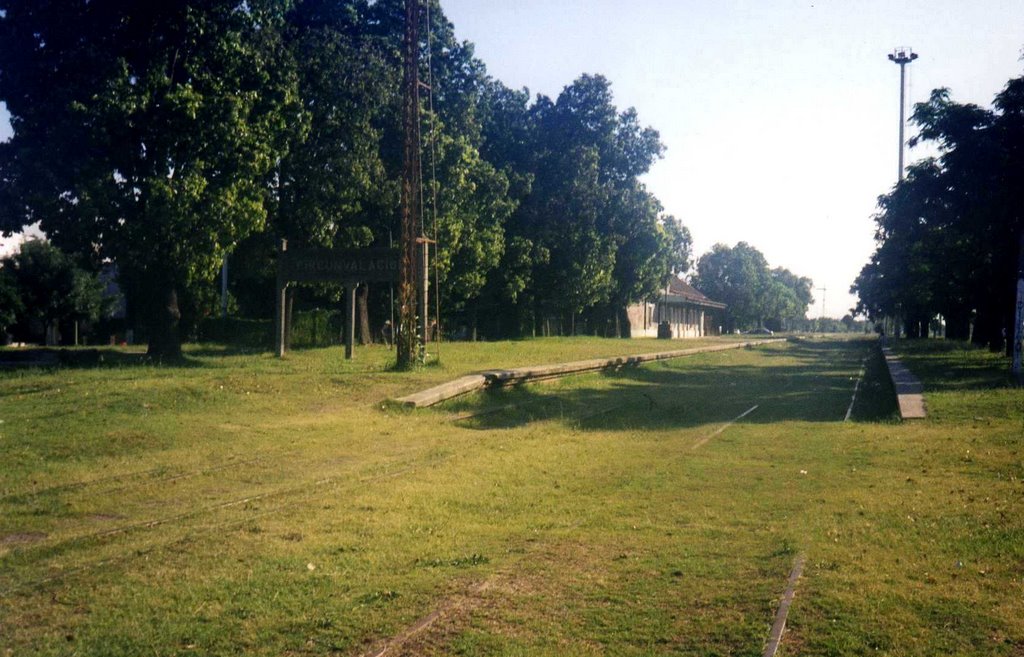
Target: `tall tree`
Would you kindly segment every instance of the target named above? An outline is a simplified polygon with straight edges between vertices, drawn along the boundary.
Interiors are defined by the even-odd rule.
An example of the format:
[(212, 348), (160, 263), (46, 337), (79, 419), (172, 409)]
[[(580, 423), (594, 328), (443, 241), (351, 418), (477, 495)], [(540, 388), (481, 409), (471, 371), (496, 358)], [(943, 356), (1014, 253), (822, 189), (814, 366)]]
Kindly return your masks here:
[(1010, 80), (990, 110), (975, 105), (955, 103), (947, 89), (935, 89), (927, 102), (917, 105), (913, 118), (921, 130), (913, 142), (928, 141), (938, 146), (939, 157), (919, 162), (891, 192), (879, 198), (875, 252), (851, 289), (859, 295), (858, 310), (876, 319), (885, 316), (902, 320), (907, 335), (924, 337), (931, 319), (938, 313), (946, 318), (947, 337), (967, 339), (973, 317), (973, 342), (996, 349), (1009, 348), (1015, 309), (1015, 275), (1020, 236), (1024, 226), (1024, 153), (1024, 77)]
[[(400, 122), (404, 4), (402, 0), (359, 1), (303, 0), (290, 16), (291, 47), (298, 64), (302, 105), (311, 125), (281, 163), (280, 206), (274, 220), (278, 232), (294, 240), (326, 246), (385, 246), (399, 235), (398, 193), (403, 135)], [(431, 83), (422, 100), (421, 117), (424, 217), (427, 236), (436, 240), (433, 271), (438, 274), (436, 293), (444, 295), (448, 312), (460, 312), (478, 293), (504, 251), (504, 222), (516, 203), (509, 198), (507, 173), (496, 169), (480, 155), (481, 131), (477, 109), (487, 81), (485, 67), (474, 56), (471, 44), (459, 42), (436, 0), (420, 18), (431, 17), (421, 34), (421, 52), (429, 54)], [(427, 58), (422, 56), (421, 79), (428, 80)]]
[(615, 245), (615, 265), (612, 273), (613, 281), (609, 311), (614, 317), (616, 337), (629, 335), (623, 330), (628, 320), (626, 309), (633, 302), (653, 298), (663, 289), (670, 275), (684, 273), (689, 267), (691, 241), (690, 232), (671, 215), (663, 215), (661, 203), (640, 184), (617, 191), (607, 211), (613, 219), (609, 237)]
[(16, 280), (9, 268), (0, 263), (0, 344), (6, 344), (8, 328), (12, 327), (18, 320), (19, 316), (24, 309), (24, 305), (18, 292)]
[(541, 95), (528, 107), (526, 92), (516, 92), (497, 85), (487, 88), (483, 153), (496, 159), (496, 165), (529, 172), (514, 189), (522, 194), (521, 204), (508, 223), (509, 241), (519, 245), (516, 254), (531, 254), (535, 259), (528, 274), (517, 279), (526, 283), (522, 295), (533, 308), (519, 307), (532, 315), (562, 315), (571, 321), (586, 309), (622, 303), (623, 299), (636, 300), (661, 283), (671, 266), (673, 248), (683, 241), (681, 231), (670, 234), (659, 214), (661, 206), (637, 181), (664, 151), (656, 130), (642, 127), (633, 108), (619, 112), (612, 101), (611, 84), (600, 75), (583, 75), (564, 89), (554, 101)]
[[(33, 239), (22, 243), (18, 252), (0, 261), (0, 273), (10, 281), (15, 297), (14, 315), (25, 333), (24, 339), (31, 339), (36, 336), (28, 335), (30, 326), (34, 324), (48, 329), (64, 323), (81, 320), (95, 321), (104, 310), (103, 286), (98, 277), (79, 266), (74, 259), (44, 240)], [(0, 329), (15, 323), (4, 311), (0, 309)]]
[(767, 261), (759, 251), (745, 242), (739, 242), (734, 248), (723, 244), (715, 244), (711, 251), (701, 256), (698, 261), (693, 285), (711, 298), (728, 305), (724, 322), (727, 331), (759, 326), (764, 320), (763, 294), (769, 282)]
[(151, 356), (179, 357), (179, 293), (211, 283), (223, 258), (242, 239), (264, 228), (267, 181), (286, 148), (288, 131), (296, 123), (295, 74), (282, 54), (281, 28), (289, 3), (285, 0), (175, 0), (143, 4), (125, 1), (56, 3), (31, 0), (0, 0), (0, 96), (11, 113), (14, 138), (0, 149), (0, 228), (7, 233), (38, 221), (50, 240), (65, 249), (117, 262), (130, 303), (147, 326)]
[(288, 153), (280, 160), (273, 182), (277, 203), (271, 218), (275, 236), (310, 246), (361, 248), (387, 234), (398, 196), (397, 183), (388, 177), (380, 147), (384, 126), (396, 119), (395, 102), (401, 71), (389, 65), (381, 38), (367, 34), (361, 23), (365, 18), (366, 4), (333, 0), (302, 0), (289, 15), (286, 43), (297, 68), (297, 91), (302, 118), (308, 129), (293, 131)]
[(727, 304), (725, 319), (726, 329), (730, 331), (766, 325), (774, 329), (785, 329), (784, 322), (802, 319), (812, 301), (811, 292), (814, 283), (808, 278), (799, 276), (783, 268), (770, 269), (762, 252), (745, 242), (739, 242), (734, 248), (718, 243), (698, 260), (693, 284), (710, 297)]
[(765, 302), (765, 327), (774, 330), (785, 330), (797, 324), (806, 317), (808, 309), (814, 300), (812, 295), (813, 281), (809, 278), (797, 275), (785, 268), (778, 267), (771, 270), (770, 275), (771, 280), (768, 287)]

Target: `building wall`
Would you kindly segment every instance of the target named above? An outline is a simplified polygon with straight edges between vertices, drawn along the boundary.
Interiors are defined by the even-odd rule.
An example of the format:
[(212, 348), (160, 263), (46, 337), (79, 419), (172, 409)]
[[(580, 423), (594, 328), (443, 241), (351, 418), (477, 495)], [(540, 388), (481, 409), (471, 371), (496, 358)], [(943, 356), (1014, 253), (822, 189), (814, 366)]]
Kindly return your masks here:
[(632, 305), (627, 308), (627, 314), (630, 324), (630, 337), (657, 337), (658, 324), (664, 320), (670, 323), (673, 338), (693, 338), (702, 337), (707, 334), (706, 329), (707, 319), (705, 311), (702, 307), (688, 304), (684, 305), (653, 303), (641, 303)]
[(646, 302), (631, 305), (627, 307), (627, 317), (629, 322), (630, 334), (631, 337), (657, 337), (657, 322), (654, 318), (655, 314), (656, 304)]

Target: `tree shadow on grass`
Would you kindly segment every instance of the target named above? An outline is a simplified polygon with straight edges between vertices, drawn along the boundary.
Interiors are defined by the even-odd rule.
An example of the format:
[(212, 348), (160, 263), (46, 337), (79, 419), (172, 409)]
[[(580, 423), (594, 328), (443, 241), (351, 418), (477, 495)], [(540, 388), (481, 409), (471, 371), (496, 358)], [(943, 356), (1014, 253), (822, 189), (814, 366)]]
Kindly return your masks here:
[(987, 390), (1020, 387), (1010, 372), (1010, 358), (964, 342), (931, 339), (927, 340), (906, 340), (889, 342), (892, 349), (911, 372), (921, 379), (925, 387), (925, 392), (944, 392), (974, 390)]
[(0, 372), (37, 369), (42, 370), (145, 367), (160, 365), (178, 368), (190, 368), (207, 367), (207, 364), (194, 358), (203, 354), (189, 352), (179, 359), (161, 361), (152, 358), (143, 352), (129, 351), (117, 347), (101, 348), (72, 348), (43, 347), (26, 349), (0, 349)]
[[(144, 352), (123, 347), (74, 347), (0, 348), (0, 372), (21, 369), (80, 369), (109, 367), (114, 368), (160, 366), (194, 368), (215, 368), (221, 365), (200, 360), (206, 358), (225, 358), (238, 356), (270, 354), (273, 350), (269, 347), (249, 344), (239, 344), (204, 342), (184, 345), (182, 357), (178, 359), (164, 360), (153, 359)], [(328, 347), (299, 345), (288, 351), (305, 352)]]
[[(464, 427), (482, 430), (513, 428), (537, 421), (557, 421), (583, 430), (672, 429), (730, 422), (756, 405), (758, 409), (741, 419), (746, 423), (769, 423), (783, 421), (836, 422), (843, 421), (852, 397), (861, 360), (871, 351), (866, 343), (834, 346), (812, 343), (808, 345), (793, 345), (787, 350), (759, 350), (765, 365), (740, 365), (671, 361), (601, 373), (585, 381), (561, 380), (548, 385), (532, 385), (493, 390), (447, 404), (442, 408), (458, 413), (456, 419)], [(896, 402), (884, 400), (884, 395), (866, 395), (853, 419), (860, 421), (889, 420)], [(866, 372), (871, 379), (859, 385), (879, 387), (877, 366)], [(782, 357), (788, 359), (786, 363), (777, 362)]]
[[(186, 357), (207, 358), (213, 358), (252, 355), (268, 354), (273, 353), (273, 349), (269, 347), (245, 345), (237, 345), (213, 343), (202, 343), (196, 346), (186, 349)], [(307, 348), (300, 348), (291, 350), (303, 351)]]

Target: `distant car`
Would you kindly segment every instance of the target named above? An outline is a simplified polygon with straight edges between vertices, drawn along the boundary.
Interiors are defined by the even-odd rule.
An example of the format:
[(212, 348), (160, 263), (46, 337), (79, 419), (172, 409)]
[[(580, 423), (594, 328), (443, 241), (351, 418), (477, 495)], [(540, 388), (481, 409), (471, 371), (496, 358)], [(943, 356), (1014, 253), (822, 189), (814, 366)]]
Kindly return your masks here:
[(774, 335), (774, 331), (763, 327), (752, 329), (744, 332), (744, 334), (749, 335)]

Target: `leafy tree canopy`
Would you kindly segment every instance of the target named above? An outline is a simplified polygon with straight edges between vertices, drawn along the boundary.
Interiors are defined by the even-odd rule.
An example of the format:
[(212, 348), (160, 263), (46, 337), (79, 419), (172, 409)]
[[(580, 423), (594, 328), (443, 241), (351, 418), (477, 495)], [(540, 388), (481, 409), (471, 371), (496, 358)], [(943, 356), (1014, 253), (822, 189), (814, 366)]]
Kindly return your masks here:
[(1017, 260), (1024, 223), (1024, 123), (1024, 76), (1010, 80), (990, 109), (954, 102), (948, 89), (935, 89), (926, 102), (917, 105), (912, 116), (920, 131), (911, 143), (930, 142), (938, 147), (940, 156), (923, 160), (910, 167), (906, 178), (880, 199), (876, 217), (876, 250), (850, 289), (859, 297), (857, 311), (874, 319), (889, 317), (901, 322), (906, 335), (925, 337), (933, 318), (941, 314), (946, 320), (946, 337), (964, 339), (971, 335), (976, 343), (1001, 348), (1004, 343), (1003, 332), (1013, 328)]
[(281, 57), (281, 23), (290, 4), (284, 0), (211, 1), (169, 0), (157, 3), (105, 2), (54, 3), (31, 0), (1, 0), (0, 11), (0, 96), (12, 115), (14, 138), (0, 149), (0, 183), (3, 187), (0, 229), (7, 233), (38, 221), (43, 231), (60, 247), (116, 262), (125, 279), (130, 301), (148, 325), (151, 355), (173, 357), (181, 353), (176, 331), (179, 289), (212, 279), (222, 259), (240, 240), (264, 227), (267, 180), (285, 150), (288, 132), (296, 125), (295, 73)]
[(104, 287), (97, 276), (78, 266), (73, 258), (64, 253), (48, 242), (36, 239), (22, 242), (19, 251), (0, 261), (0, 330), (17, 323), (27, 326), (33, 323), (43, 327), (73, 320), (98, 320), (105, 309)]
[(725, 319), (727, 331), (764, 326), (777, 330), (788, 328), (787, 323), (803, 319), (809, 306), (814, 301), (810, 293), (814, 283), (808, 278), (799, 276), (783, 268), (769, 269), (767, 261), (761, 252), (745, 242), (740, 242), (734, 247), (717, 244), (699, 259), (693, 284), (711, 298), (728, 305)]
[[(225, 256), (238, 250), (246, 255), (232, 262), (243, 306), (264, 311), (264, 305), (242, 297), (259, 297), (273, 273), (273, 254), (279, 237), (304, 246), (354, 247), (387, 245), (398, 232), (402, 142), (400, 102), (404, 0), (176, 0), (150, 5), (122, 2), (59, 3), (0, 0), (0, 99), (11, 109), (14, 139), (0, 146), (0, 230), (10, 233), (36, 221), (60, 248), (118, 266), (133, 315), (144, 322), (153, 356), (178, 355), (177, 324), (190, 325), (213, 305), (215, 274)], [(490, 77), (469, 42), (459, 42), (436, 0), (431, 0), (421, 51), (429, 55), (431, 84), (422, 106), (425, 232), (437, 240), (434, 272), (449, 313), (472, 313), (483, 307), (518, 331), (544, 313), (568, 316), (602, 312), (651, 295), (669, 275), (689, 268), (690, 234), (638, 180), (665, 151), (655, 130), (642, 124), (635, 109), (617, 109), (608, 79), (583, 74), (554, 99), (508, 88)]]

